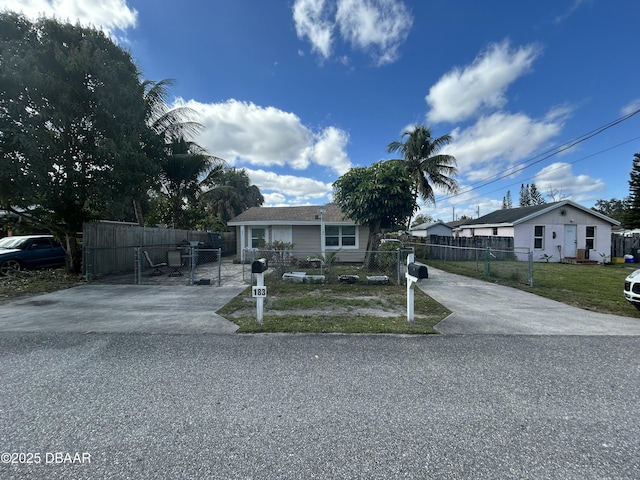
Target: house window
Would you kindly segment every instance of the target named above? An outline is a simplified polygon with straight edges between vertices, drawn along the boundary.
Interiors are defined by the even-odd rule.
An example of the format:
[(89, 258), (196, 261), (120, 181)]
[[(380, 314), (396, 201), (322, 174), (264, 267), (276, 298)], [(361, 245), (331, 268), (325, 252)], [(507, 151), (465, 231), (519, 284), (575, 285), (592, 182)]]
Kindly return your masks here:
[(538, 249), (543, 250), (544, 248), (544, 235), (545, 227), (543, 226), (535, 226), (534, 229), (534, 249)]
[(251, 228), (251, 248), (257, 248), (264, 247), (265, 243), (265, 228)]
[(586, 229), (586, 249), (595, 249), (596, 226), (587, 226)]
[(330, 247), (356, 247), (356, 226), (331, 226), (329, 225), (325, 227), (325, 246)]
[(497, 227), (493, 227), (492, 230), (492, 234), (493, 236), (497, 236), (498, 234), (498, 229)]

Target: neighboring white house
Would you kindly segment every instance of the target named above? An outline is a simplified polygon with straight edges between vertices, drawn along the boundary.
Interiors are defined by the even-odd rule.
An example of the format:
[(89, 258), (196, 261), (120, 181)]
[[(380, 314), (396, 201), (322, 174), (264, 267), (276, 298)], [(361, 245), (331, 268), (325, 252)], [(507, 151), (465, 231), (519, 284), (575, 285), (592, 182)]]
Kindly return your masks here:
[(256, 249), (276, 241), (280, 241), (294, 244), (294, 251), (310, 254), (323, 254), (340, 249), (340, 261), (354, 262), (363, 261), (367, 245), (369, 233), (368, 227), (358, 225), (352, 220), (346, 219), (337, 204), (330, 203), (322, 206), (267, 207), (252, 207), (229, 221), (227, 225), (236, 227), (237, 248), (241, 261), (245, 261), (245, 249)]
[(423, 223), (411, 228), (410, 235), (420, 237), (427, 237), (431, 235), (446, 236), (452, 236), (452, 228), (441, 221), (438, 221), (433, 223)]
[(555, 262), (572, 259), (587, 259), (602, 261), (604, 255), (611, 256), (611, 228), (621, 223), (613, 219), (569, 200), (520, 208), (498, 210), (477, 219), (468, 221), (454, 232), (460, 237), (491, 236), (514, 237), (514, 248), (527, 248), (534, 252), (534, 261), (546, 259)]

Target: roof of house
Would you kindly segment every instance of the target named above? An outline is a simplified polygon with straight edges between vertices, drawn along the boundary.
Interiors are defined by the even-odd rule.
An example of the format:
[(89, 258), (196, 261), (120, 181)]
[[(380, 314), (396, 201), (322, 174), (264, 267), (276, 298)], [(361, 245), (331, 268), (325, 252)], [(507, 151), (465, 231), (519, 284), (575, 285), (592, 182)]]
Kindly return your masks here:
[(440, 225), (452, 229), (450, 228), (453, 228), (441, 221), (436, 221), (438, 222), (424, 223), (423, 223), (411, 228), (411, 230), (428, 230), (433, 227)]
[(446, 225), (453, 229), (461, 226), (472, 220), (465, 218), (465, 219), (452, 221), (450, 222), (446, 222), (445, 225)]
[(312, 224), (319, 223), (321, 216), (320, 210), (322, 209), (322, 220), (326, 223), (344, 223), (355, 224), (352, 220), (345, 218), (343, 212), (337, 204), (330, 203), (325, 205), (282, 207), (253, 207), (243, 212), (229, 221), (228, 225), (233, 226), (247, 224)]
[(505, 225), (515, 225), (529, 220), (560, 207), (568, 205), (600, 218), (614, 225), (619, 225), (620, 222), (595, 211), (578, 204), (570, 200), (564, 200), (562, 201), (525, 207), (498, 210), (473, 220), (467, 221), (463, 226), (484, 225), (495, 225), (500, 224)]

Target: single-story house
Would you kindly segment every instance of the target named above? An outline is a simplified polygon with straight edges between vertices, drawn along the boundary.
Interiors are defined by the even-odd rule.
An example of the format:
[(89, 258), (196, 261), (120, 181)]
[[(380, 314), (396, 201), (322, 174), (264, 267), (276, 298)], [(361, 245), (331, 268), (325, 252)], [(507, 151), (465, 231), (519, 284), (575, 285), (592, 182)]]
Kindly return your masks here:
[(452, 236), (452, 227), (448, 226), (448, 225), (441, 221), (430, 223), (423, 223), (411, 228), (410, 233), (412, 236), (423, 237), (427, 237), (431, 235), (446, 236)]
[(346, 219), (338, 204), (330, 203), (322, 206), (264, 207), (252, 207), (229, 221), (228, 226), (236, 227), (237, 250), (241, 261), (245, 261), (245, 249), (257, 249), (275, 241), (280, 241), (294, 244), (294, 253), (310, 255), (324, 254), (340, 249), (339, 257), (341, 261), (352, 262), (360, 262), (364, 260), (369, 234), (368, 226), (357, 225), (353, 220)]
[(611, 227), (621, 224), (616, 220), (569, 200), (557, 202), (518, 208), (498, 210), (476, 219), (468, 221), (459, 227), (455, 233), (461, 237), (490, 236), (513, 237), (515, 248), (527, 248), (534, 252), (534, 261), (547, 260), (556, 262), (560, 261), (589, 259), (603, 262), (603, 254), (610, 260), (611, 250)]

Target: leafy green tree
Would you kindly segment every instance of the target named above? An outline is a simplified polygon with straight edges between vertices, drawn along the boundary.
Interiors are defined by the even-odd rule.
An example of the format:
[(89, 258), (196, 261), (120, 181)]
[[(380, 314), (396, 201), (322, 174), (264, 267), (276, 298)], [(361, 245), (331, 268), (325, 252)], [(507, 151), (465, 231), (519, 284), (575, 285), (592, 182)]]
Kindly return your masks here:
[(419, 225), (426, 223), (433, 223), (435, 220), (429, 215), (424, 214), (420, 214), (415, 217), (415, 218), (411, 224), (412, 228)]
[(436, 153), (451, 142), (451, 136), (447, 134), (437, 138), (433, 137), (430, 128), (418, 124), (414, 129), (403, 132), (402, 137), (403, 141), (393, 141), (388, 146), (388, 152), (393, 153), (400, 153), (402, 158), (398, 159), (406, 170), (412, 182), (411, 190), (415, 196), (419, 195), (427, 203), (435, 203), (435, 194), (434, 187), (442, 190), (448, 194), (457, 192), (458, 188), (457, 181), (451, 177), (457, 175), (456, 158), (450, 155)]
[(529, 190), (529, 197), (530, 205), (541, 205), (546, 203), (542, 195), (537, 188), (537, 187), (534, 182), (527, 186)]
[(609, 200), (599, 199), (592, 208), (593, 210), (623, 223), (625, 220), (625, 216), (628, 210), (629, 199), (620, 200), (613, 198)]
[(216, 217), (226, 227), (227, 222), (244, 211), (255, 206), (261, 206), (264, 202), (264, 198), (256, 185), (252, 185), (246, 169), (229, 168), (224, 170), (217, 178), (212, 188), (202, 195), (202, 200), (204, 207), (209, 215)]
[(519, 206), (522, 207), (530, 206), (531, 204), (531, 200), (529, 194), (529, 185), (527, 184), (528, 185), (521, 184), (519, 202)]
[(353, 168), (343, 175), (333, 184), (334, 192), (334, 201), (340, 206), (346, 217), (351, 219), (359, 224), (369, 226), (369, 236), (365, 261), (365, 266), (369, 268), (373, 265), (374, 258), (371, 252), (377, 249), (382, 229), (405, 225), (417, 208), (416, 198), (412, 190), (412, 182), (401, 162), (379, 162), (367, 167), (359, 167)]
[(627, 211), (624, 217), (624, 226), (631, 229), (636, 228), (640, 228), (640, 153), (635, 153), (631, 170), (629, 184), (630, 192)]
[(529, 184), (521, 184), (519, 206), (522, 207), (545, 204), (546, 202), (534, 183)]
[(502, 208), (503, 209), (509, 209), (513, 208), (513, 204), (510, 191), (507, 191), (507, 193), (505, 197), (503, 197)]
[(124, 203), (130, 204), (140, 186), (150, 184), (157, 170), (142, 150), (153, 137), (145, 123), (144, 89), (130, 54), (114, 44), (105, 34), (97, 30), (43, 18), (33, 23), (17, 13), (0, 12), (0, 150), (2, 155), (0, 173), (0, 203), (2, 208), (50, 230), (64, 242), (67, 253), (67, 269), (71, 272), (80, 272), (82, 259), (75, 239), (84, 222), (103, 217), (105, 211), (124, 211)]

